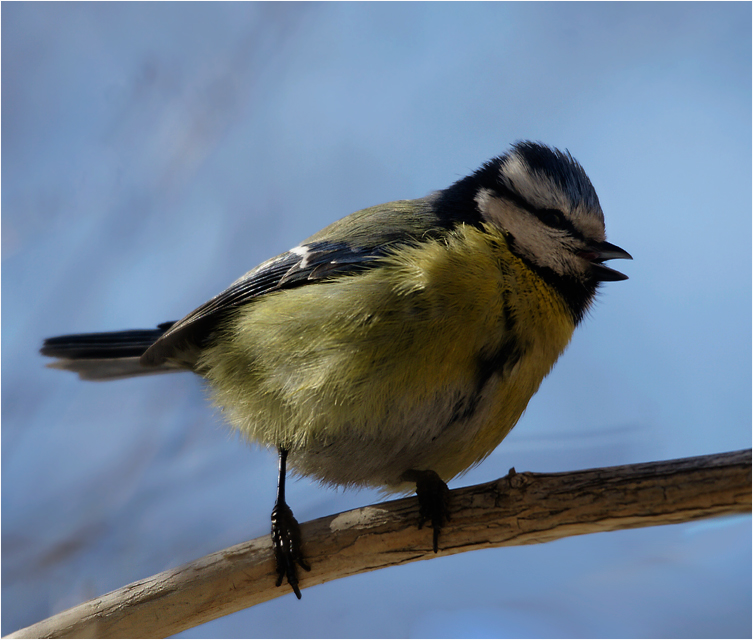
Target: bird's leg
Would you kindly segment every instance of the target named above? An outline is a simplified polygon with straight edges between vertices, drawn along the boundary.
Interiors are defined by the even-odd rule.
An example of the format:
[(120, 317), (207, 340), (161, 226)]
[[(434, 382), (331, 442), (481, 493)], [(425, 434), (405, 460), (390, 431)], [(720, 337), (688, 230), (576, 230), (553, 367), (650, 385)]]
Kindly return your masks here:
[(442, 526), (445, 522), (450, 520), (449, 507), (450, 491), (446, 484), (437, 473), (431, 470), (408, 470), (402, 475), (402, 479), (416, 483), (416, 493), (419, 501), (420, 513), (418, 528), (422, 528), (424, 523), (429, 519), (433, 530), (433, 550), (437, 554), (439, 534)]
[(279, 447), (279, 465), (278, 486), (276, 503), (271, 515), (272, 529), (271, 533), (275, 555), (277, 576), (276, 586), (280, 586), (284, 577), (286, 577), (297, 598), (302, 599), (296, 571), (296, 563), (309, 572), (311, 567), (304, 561), (300, 548), (301, 543), (300, 527), (291, 510), (285, 501), (285, 488), (287, 449)]

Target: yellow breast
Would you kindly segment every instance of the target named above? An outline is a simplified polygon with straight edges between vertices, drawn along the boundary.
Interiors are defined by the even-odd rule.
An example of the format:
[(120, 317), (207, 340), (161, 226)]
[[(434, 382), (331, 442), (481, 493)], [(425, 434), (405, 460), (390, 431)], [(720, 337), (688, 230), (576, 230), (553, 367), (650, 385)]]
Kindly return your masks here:
[(224, 328), (226, 338), (204, 352), (201, 366), (213, 388), (216, 402), (228, 412), (231, 422), (252, 440), (267, 445), (289, 447), (297, 470), (336, 484), (400, 485), (399, 476), (409, 468), (432, 469), (447, 480), (487, 456), (508, 433), (572, 336), (574, 324), (560, 295), (508, 250), (504, 237), (493, 229), (462, 226), (445, 238), (403, 247), (387, 256), (378, 267), (353, 275), (266, 295), (240, 309)]

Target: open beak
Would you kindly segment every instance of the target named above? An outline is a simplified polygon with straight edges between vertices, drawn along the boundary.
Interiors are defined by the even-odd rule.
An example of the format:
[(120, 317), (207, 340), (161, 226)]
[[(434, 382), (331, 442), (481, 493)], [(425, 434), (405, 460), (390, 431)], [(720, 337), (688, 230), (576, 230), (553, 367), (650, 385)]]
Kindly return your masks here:
[(594, 243), (586, 250), (579, 252), (579, 255), (590, 262), (592, 267), (592, 272), (597, 281), (617, 281), (629, 279), (626, 275), (602, 264), (604, 261), (614, 259), (632, 259), (632, 257), (628, 252), (617, 246), (605, 241), (604, 242)]

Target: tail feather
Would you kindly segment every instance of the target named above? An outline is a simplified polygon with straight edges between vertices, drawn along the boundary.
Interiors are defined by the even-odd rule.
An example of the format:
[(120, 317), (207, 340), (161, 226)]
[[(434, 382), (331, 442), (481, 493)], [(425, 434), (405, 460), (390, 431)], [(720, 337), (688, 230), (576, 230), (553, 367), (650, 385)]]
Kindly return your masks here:
[(66, 335), (46, 339), (40, 351), (42, 355), (56, 358), (48, 367), (72, 371), (87, 380), (109, 380), (183, 370), (178, 364), (168, 362), (156, 367), (146, 367), (141, 364), (140, 357), (173, 323), (169, 322), (160, 325), (155, 329)]

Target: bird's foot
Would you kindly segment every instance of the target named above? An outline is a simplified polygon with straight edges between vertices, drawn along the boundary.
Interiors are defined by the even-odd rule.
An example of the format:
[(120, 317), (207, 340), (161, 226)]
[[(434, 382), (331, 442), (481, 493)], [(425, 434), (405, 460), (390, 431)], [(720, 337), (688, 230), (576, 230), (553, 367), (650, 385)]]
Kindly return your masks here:
[(433, 532), (433, 552), (438, 553), (438, 543), (440, 531), (444, 523), (450, 520), (449, 504), (450, 496), (450, 489), (437, 473), (431, 470), (410, 470), (403, 475), (404, 480), (416, 482), (416, 492), (419, 502), (419, 529), (421, 529), (426, 521), (430, 521)]
[(271, 516), (272, 528), (271, 532), (275, 556), (277, 576), (276, 586), (280, 586), (284, 577), (293, 590), (297, 598), (301, 600), (301, 595), (296, 568), (296, 563), (305, 570), (310, 572), (310, 567), (305, 561), (301, 552), (301, 537), (299, 525), (288, 505), (284, 502), (278, 502), (272, 512)]

